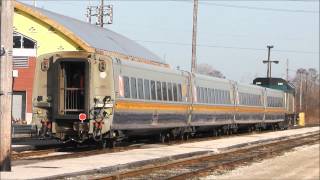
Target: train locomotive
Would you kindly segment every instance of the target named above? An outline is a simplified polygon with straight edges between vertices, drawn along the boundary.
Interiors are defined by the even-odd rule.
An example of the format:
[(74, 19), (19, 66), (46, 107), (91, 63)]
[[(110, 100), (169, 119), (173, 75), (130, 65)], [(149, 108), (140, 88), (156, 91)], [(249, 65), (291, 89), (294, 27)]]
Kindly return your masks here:
[[(71, 141), (81, 143), (91, 140), (100, 142), (104, 145), (111, 144), (124, 138), (139, 136), (158, 136), (162, 142), (169, 138), (187, 138), (191, 135), (200, 132), (208, 132), (217, 133), (221, 131), (228, 132), (234, 132), (243, 127), (248, 128), (287, 128), (290, 124), (290, 118), (294, 111), (294, 98), (293, 93), (254, 85), (248, 85), (229, 80), (216, 78), (161, 66), (132, 61), (108, 54), (101, 53), (71, 52), (58, 52), (39, 57), (37, 61), (33, 97), (33, 122), (42, 128), (42, 133), (66, 142)], [(79, 120), (79, 114), (86, 116), (83, 120)]]

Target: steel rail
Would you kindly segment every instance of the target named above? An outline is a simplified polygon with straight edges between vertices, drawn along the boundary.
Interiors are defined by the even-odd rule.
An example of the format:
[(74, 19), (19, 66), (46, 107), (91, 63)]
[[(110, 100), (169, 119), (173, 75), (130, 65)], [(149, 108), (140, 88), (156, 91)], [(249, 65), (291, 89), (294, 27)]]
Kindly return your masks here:
[(209, 155), (174, 161), (163, 164), (157, 164), (146, 166), (136, 169), (118, 173), (99, 176), (100, 175), (95, 176), (98, 178), (91, 178), (94, 179), (110, 180), (119, 179), (175, 179), (173, 180), (182, 179), (186, 179), (194, 177), (204, 176), (213, 171), (218, 170), (232, 169), (237, 166), (247, 162), (250, 162), (254, 160), (264, 158), (271, 157), (296, 147), (304, 145), (309, 144), (319, 143), (320, 134), (318, 133), (305, 136), (292, 138), (264, 144), (253, 145), (248, 147), (239, 148), (235, 150), (232, 150), (217, 154)]

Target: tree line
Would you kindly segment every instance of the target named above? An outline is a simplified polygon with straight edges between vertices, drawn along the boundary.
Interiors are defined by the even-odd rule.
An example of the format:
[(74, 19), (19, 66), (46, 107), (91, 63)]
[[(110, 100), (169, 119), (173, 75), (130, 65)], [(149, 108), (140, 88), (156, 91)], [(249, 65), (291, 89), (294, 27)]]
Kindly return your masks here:
[(306, 123), (309, 124), (319, 124), (320, 113), (319, 109), (320, 105), (320, 84), (319, 73), (315, 68), (303, 69), (305, 68), (300, 68), (296, 71), (295, 75), (291, 81), (294, 84), (295, 88), (295, 103), (297, 112), (305, 112), (306, 116)]

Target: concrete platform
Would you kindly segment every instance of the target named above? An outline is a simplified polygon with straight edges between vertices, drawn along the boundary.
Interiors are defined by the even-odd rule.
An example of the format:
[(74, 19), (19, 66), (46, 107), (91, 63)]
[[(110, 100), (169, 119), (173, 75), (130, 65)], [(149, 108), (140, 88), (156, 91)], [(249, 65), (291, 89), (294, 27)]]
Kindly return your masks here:
[(176, 159), (211, 153), (219, 153), (237, 147), (246, 146), (252, 144), (256, 144), (269, 141), (284, 139), (296, 136), (301, 136), (313, 133), (319, 133), (320, 127), (310, 127), (308, 128), (296, 129), (259, 134), (255, 134), (236, 137), (228, 137), (221, 139), (176, 145), (154, 148), (138, 149), (121, 152), (97, 155), (79, 158), (60, 160), (55, 160), (44, 162), (40, 162), (32, 164), (13, 166), (12, 172), (0, 172), (0, 179), (41, 179), (56, 178), (69, 175), (74, 175), (79, 173), (94, 172), (101, 170), (110, 172), (124, 168), (133, 167), (154, 162), (163, 162), (172, 159)]

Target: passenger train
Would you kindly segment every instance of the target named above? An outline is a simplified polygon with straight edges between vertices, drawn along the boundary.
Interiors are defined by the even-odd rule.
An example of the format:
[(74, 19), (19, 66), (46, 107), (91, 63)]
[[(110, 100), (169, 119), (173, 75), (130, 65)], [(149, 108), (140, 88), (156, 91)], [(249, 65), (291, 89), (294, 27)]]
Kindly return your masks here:
[[(287, 128), (290, 123), (289, 118), (294, 112), (294, 97), (292, 93), (253, 85), (242, 84), (229, 80), (216, 78), (171, 68), (127, 60), (117, 57), (100, 53), (70, 52), (59, 52), (42, 56), (37, 60), (33, 99), (33, 122), (42, 127), (43, 133), (64, 141), (73, 141), (81, 143), (91, 139), (104, 144), (109, 143), (113, 144), (120, 139), (138, 136), (158, 136), (163, 141), (170, 137), (186, 138), (190, 135), (201, 132), (208, 132), (217, 133), (221, 131), (228, 132), (233, 132), (240, 128), (266, 128), (270, 127)], [(79, 120), (79, 115), (85, 119)]]

